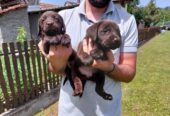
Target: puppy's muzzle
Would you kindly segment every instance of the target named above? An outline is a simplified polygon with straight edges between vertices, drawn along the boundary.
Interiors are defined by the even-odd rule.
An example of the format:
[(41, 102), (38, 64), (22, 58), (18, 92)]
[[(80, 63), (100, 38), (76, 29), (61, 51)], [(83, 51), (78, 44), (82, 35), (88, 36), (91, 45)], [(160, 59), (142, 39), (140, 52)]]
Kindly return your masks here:
[(57, 34), (57, 30), (58, 30), (56, 25), (55, 24), (54, 20), (51, 18), (47, 18), (44, 25), (44, 30), (46, 34), (46, 35), (51, 36), (55, 36)]
[(111, 37), (108, 38), (110, 39), (104, 39), (106, 40), (102, 42), (103, 49), (107, 49), (105, 50), (109, 49), (112, 49), (113, 50), (120, 47), (121, 43), (121, 41), (119, 37), (115, 36), (111, 36)]

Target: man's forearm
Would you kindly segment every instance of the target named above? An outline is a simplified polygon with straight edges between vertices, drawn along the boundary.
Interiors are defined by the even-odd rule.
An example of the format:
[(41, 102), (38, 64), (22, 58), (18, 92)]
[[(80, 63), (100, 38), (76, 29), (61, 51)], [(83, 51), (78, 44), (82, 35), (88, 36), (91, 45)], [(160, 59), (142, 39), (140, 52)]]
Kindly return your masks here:
[(124, 64), (116, 65), (115, 63), (115, 67), (113, 71), (108, 74), (108, 76), (117, 81), (126, 82), (130, 82), (134, 77), (136, 73), (136, 72), (135, 68), (134, 68), (129, 65)]

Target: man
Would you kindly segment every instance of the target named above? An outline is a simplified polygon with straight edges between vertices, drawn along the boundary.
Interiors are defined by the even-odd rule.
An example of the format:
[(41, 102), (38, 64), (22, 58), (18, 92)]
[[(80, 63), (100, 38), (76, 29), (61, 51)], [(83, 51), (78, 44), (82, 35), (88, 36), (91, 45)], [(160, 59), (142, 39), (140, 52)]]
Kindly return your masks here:
[[(121, 33), (122, 39), (122, 43), (121, 47), (115, 50), (108, 52), (107, 54), (109, 58), (107, 61), (96, 60), (91, 67), (97, 68), (105, 72), (110, 72), (106, 74), (105, 81), (104, 90), (109, 93), (113, 96), (113, 100), (109, 101), (104, 99), (98, 95), (95, 91), (95, 83), (91, 82), (92, 81), (87, 81), (84, 89), (83, 95), (81, 98), (72, 96), (73, 91), (71, 87), (69, 82), (67, 81), (65, 85), (61, 85), (59, 103), (59, 108), (58, 112), (59, 116), (121, 116), (121, 82), (130, 82), (134, 78), (136, 70), (136, 56), (138, 41), (138, 35), (137, 31), (136, 22), (133, 16), (129, 14), (122, 8), (118, 6), (113, 4), (111, 0), (83, 0), (81, 4), (77, 7), (73, 9), (61, 11), (60, 14), (63, 18), (65, 22), (66, 26), (66, 30), (67, 34), (69, 34), (71, 38), (72, 48), (76, 50), (79, 42), (82, 40), (85, 35), (87, 28), (94, 23), (100, 21), (98, 20), (103, 20), (107, 19), (116, 22), (119, 26)], [(49, 67), (51, 71), (57, 74), (61, 74), (65, 68), (68, 59), (72, 51), (71, 47), (67, 48), (60, 46), (51, 46), (50, 50), (48, 55), (43, 53), (50, 62)], [(88, 53), (91, 49), (90, 44), (83, 40), (83, 50)], [(43, 50), (41, 41), (39, 44), (40, 50)]]

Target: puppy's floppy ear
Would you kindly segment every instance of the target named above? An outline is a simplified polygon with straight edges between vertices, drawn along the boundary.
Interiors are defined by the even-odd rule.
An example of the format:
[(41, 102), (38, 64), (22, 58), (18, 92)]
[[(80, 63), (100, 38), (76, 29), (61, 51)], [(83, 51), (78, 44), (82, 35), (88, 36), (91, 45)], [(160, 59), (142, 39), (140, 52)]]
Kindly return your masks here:
[(38, 21), (38, 37), (41, 38), (42, 36), (42, 26), (41, 28), (42, 22), (42, 17), (40, 17)]
[(96, 23), (89, 27), (86, 32), (86, 36), (87, 38), (91, 38), (93, 42), (97, 40), (98, 38), (98, 29), (100, 25), (102, 22), (97, 22), (99, 23)]
[(121, 39), (121, 35), (119, 26), (115, 23), (113, 23), (115, 28), (116, 32)]
[(41, 39), (42, 35), (42, 30), (40, 24), (38, 27), (38, 37), (40, 37)]
[(121, 40), (121, 35), (120, 30), (118, 27), (116, 30), (118, 35), (120, 38)]
[(59, 20), (61, 24), (62, 28), (62, 30), (61, 30), (63, 35), (64, 33), (65, 35), (66, 29), (66, 28), (62, 17), (58, 14), (59, 16)]

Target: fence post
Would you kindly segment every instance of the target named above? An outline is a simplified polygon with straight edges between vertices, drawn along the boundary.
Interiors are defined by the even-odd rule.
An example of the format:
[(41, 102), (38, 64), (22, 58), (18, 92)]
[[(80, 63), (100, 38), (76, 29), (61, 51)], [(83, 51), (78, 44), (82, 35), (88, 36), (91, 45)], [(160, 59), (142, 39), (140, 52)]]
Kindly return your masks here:
[(18, 49), (19, 54), (19, 58), (20, 64), (22, 71), (22, 76), (24, 87), (24, 93), (25, 101), (28, 101), (29, 99), (28, 91), (27, 78), (25, 70), (25, 66), (24, 59), (22, 53), (21, 43), (17, 42), (16, 44)]
[(19, 104), (23, 104), (24, 100), (22, 93), (20, 80), (18, 70), (18, 66), (17, 59), (15, 54), (15, 50), (14, 43), (12, 42), (8, 45), (10, 46), (10, 50), (12, 55), (13, 67), (15, 75), (15, 76), (17, 87), (18, 93), (17, 91), (18, 95), (17, 94), (18, 98)]
[(7, 86), (3, 75), (3, 71), (1, 59), (0, 57), (0, 83), (2, 90), (5, 100), (5, 106), (7, 109), (11, 108), (10, 104), (9, 97), (7, 90)]
[(9, 84), (10, 89), (13, 97), (12, 102), (13, 106), (16, 107), (17, 105), (17, 101), (16, 103), (17, 100), (14, 88), (14, 84), (11, 72), (10, 60), (9, 59), (8, 52), (8, 48), (7, 43), (3, 43), (2, 46), (4, 54), (4, 58), (6, 67), (7, 73)]

